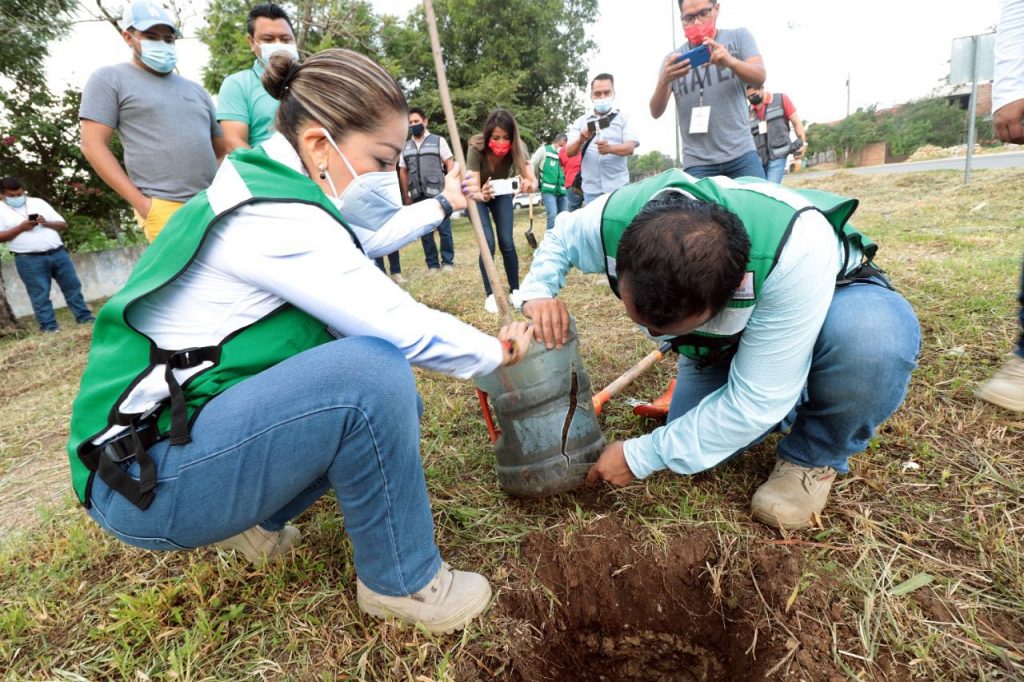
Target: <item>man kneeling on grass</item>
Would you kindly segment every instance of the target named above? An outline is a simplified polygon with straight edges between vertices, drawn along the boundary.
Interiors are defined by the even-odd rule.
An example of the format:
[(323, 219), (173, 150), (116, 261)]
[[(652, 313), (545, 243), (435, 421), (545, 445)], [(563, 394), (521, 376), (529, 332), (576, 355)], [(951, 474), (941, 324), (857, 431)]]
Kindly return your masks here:
[(795, 529), (809, 526), (824, 507), (836, 473), (847, 473), (849, 456), (864, 449), (878, 426), (902, 403), (920, 346), (920, 331), (913, 309), (870, 262), (878, 247), (846, 223), (858, 202), (821, 192), (790, 190), (758, 179), (696, 178), (674, 169), (600, 198), (580, 211), (559, 216), (555, 228), (545, 236), (521, 289), (525, 315), (534, 321), (536, 337), (551, 347), (566, 341), (569, 313), (556, 296), (571, 265), (585, 272), (604, 272), (630, 317), (656, 339), (670, 339), (680, 354), (678, 377), (666, 425), (644, 436), (609, 445), (588, 474), (589, 484), (602, 479), (619, 486), (666, 468), (680, 474), (693, 474), (715, 466), (777, 429), (789, 431), (779, 442), (775, 469), (752, 497), (753, 516), (772, 527)]

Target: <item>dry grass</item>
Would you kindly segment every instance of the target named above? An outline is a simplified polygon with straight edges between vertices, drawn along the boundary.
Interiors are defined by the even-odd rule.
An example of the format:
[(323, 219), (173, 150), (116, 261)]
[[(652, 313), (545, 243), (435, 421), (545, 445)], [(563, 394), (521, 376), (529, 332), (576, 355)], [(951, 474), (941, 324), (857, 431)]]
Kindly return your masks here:
[[(837, 175), (814, 181), (816, 187), (860, 197), (859, 227), (883, 244), (879, 260), (919, 313), (925, 342), (907, 401), (838, 484), (818, 530), (781, 537), (749, 519), (749, 496), (773, 464), (770, 442), (718, 470), (688, 478), (664, 474), (604, 496), (568, 495), (536, 502), (509, 500), (497, 490), (490, 449), (470, 384), (417, 371), (425, 406), (421, 448), (443, 554), (455, 565), (483, 571), (502, 595), (541, 587), (521, 557), (522, 539), (532, 532), (556, 533), (570, 540), (609, 515), (636, 529), (636, 545), (658, 547), (695, 525), (714, 530), (719, 545), (707, 568), (717, 598), (728, 601), (730, 581), (751, 571), (751, 561), (766, 547), (787, 548), (798, 563), (796, 579), (784, 585), (761, 584), (766, 633), (782, 630), (802, 647), (807, 632), (829, 633), (819, 650), (837, 679), (1021, 679), (1024, 675), (1024, 419), (975, 401), (972, 388), (996, 368), (1016, 335), (1014, 301), (1024, 243), (1024, 172), (978, 171), (967, 189), (956, 172), (890, 176)], [(464, 679), (499, 670), (536, 636), (527, 623), (486, 619), (460, 636), (437, 638), (364, 619), (355, 607), (351, 552), (332, 503), (324, 500), (300, 520), (306, 538), (291, 560), (257, 571), (213, 550), (160, 555), (127, 548), (103, 535), (70, 501), (63, 460), (68, 410), (84, 360), (88, 331), (65, 322), (60, 336), (29, 335), (0, 343), (0, 526), (9, 536), (0, 553), (0, 671), (12, 679), (133, 677), (137, 679)], [(579, 324), (582, 352), (594, 385), (604, 385), (649, 350), (599, 276), (571, 275), (565, 297)], [(402, 252), (409, 291), (419, 299), (492, 331), (497, 320), (482, 310), (483, 296), (466, 220), (457, 221), (457, 272), (428, 277), (417, 244)], [(673, 370), (666, 361), (610, 404), (601, 420), (608, 439), (638, 435), (651, 427), (632, 415), (624, 397), (650, 398), (660, 392)], [(792, 647), (772, 676), (815, 679), (799, 667), (804, 652)], [(521, 226), (517, 230), (524, 271), (529, 257)]]

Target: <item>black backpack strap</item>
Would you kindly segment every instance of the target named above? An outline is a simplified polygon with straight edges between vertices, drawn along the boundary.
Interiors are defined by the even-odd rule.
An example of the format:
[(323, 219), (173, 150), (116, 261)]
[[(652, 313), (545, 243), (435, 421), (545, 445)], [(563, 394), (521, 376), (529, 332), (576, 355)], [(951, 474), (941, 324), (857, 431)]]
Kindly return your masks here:
[(191, 442), (185, 396), (181, 386), (174, 375), (173, 370), (193, 368), (205, 362), (219, 363), (221, 346), (207, 346), (171, 351), (153, 347), (150, 358), (151, 364), (165, 364), (165, 379), (169, 387), (171, 407), (171, 420), (170, 441), (171, 445), (183, 445)]

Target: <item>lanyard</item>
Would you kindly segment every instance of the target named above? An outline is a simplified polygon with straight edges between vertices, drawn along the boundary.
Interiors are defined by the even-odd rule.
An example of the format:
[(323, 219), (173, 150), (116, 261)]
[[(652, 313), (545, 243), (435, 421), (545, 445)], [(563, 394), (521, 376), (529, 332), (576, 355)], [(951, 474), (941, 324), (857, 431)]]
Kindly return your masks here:
[(702, 80), (699, 69), (694, 69), (694, 74), (697, 80), (699, 87), (699, 106), (703, 107), (703, 95), (705, 84), (705, 82), (710, 82), (705, 80), (710, 78), (708, 72), (710, 62), (704, 65), (704, 72), (705, 78)]

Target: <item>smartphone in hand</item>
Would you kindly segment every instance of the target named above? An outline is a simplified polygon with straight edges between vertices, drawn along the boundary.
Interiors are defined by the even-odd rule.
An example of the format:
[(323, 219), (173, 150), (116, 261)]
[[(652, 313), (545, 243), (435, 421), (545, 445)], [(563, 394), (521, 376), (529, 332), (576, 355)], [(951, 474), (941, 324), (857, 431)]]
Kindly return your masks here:
[(28, 220), (32, 222), (37, 223), (39, 222), (40, 216), (39, 214), (29, 214), (27, 217)]
[(691, 68), (695, 68), (707, 63), (710, 59), (710, 48), (706, 45), (702, 45), (687, 51), (679, 50), (679, 54), (674, 61), (677, 63), (689, 59)]

